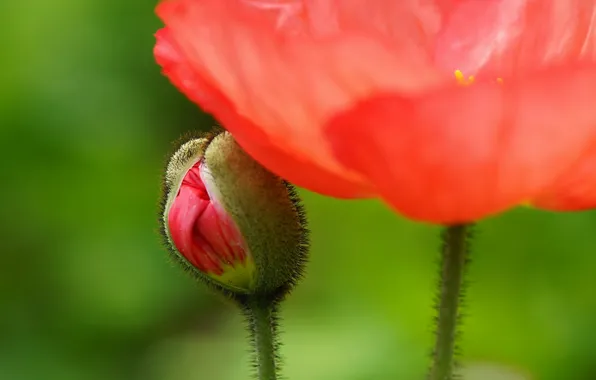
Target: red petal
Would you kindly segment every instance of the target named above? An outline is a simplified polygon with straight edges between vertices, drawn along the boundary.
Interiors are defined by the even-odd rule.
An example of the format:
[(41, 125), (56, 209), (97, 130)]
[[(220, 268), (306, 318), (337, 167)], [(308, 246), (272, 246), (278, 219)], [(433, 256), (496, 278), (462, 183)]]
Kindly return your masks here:
[[(298, 184), (322, 193), (339, 196), (352, 196), (371, 192), (359, 176), (336, 161), (321, 133), (322, 127), (330, 116), (381, 89), (389, 89), (416, 92), (430, 84), (442, 80), (432, 68), (423, 49), (404, 31), (416, 28), (423, 30), (427, 27), (404, 6), (388, 6), (395, 1), (378, 2), (386, 7), (374, 7), (376, 19), (365, 24), (367, 6), (361, 2), (306, 1), (212, 0), (180, 0), (161, 4), (157, 11), (166, 24), (172, 38), (194, 75), (194, 80), (200, 80), (202, 93), (208, 87), (216, 89), (230, 104), (208, 104), (195, 94), (188, 95), (218, 118), (235, 136), (243, 147), (274, 172)], [(330, 178), (325, 179), (312, 173), (312, 161), (320, 166), (317, 172)], [(259, 152), (268, 145), (275, 146), (275, 152)], [(391, 34), (384, 37), (383, 29), (393, 28)], [(384, 24), (376, 23), (381, 15), (385, 17)], [(346, 12), (345, 4), (351, 5), (351, 12)], [(223, 119), (232, 111), (237, 115)], [(317, 176), (315, 181), (308, 180), (308, 176)], [(255, 147), (257, 138), (262, 147)], [(392, 13), (382, 13), (393, 8)]]
[(197, 223), (203, 216), (205, 212), (210, 206), (209, 200), (202, 199), (200, 192), (189, 186), (182, 186), (168, 214), (168, 226), (173, 243), (178, 251), (193, 265), (203, 272), (221, 274), (222, 268), (220, 263), (219, 254), (211, 245), (207, 244), (206, 236), (211, 233), (205, 229), (197, 232)]
[(206, 185), (204, 173), (205, 169), (201, 163), (197, 163), (186, 173), (179, 191), (174, 200), (168, 214), (168, 226), (173, 243), (177, 249), (190, 263), (203, 272), (222, 275), (224, 263), (232, 267), (238, 262), (244, 262), (246, 258), (246, 245), (238, 228), (229, 214), (219, 206), (216, 199), (210, 198)]
[(154, 55), (158, 64), (162, 67), (162, 71), (178, 89), (195, 102), (208, 105), (212, 96), (207, 88), (203, 84), (201, 79), (197, 76), (189, 65), (185, 64), (185, 59), (171, 38), (171, 32), (166, 28), (162, 28), (155, 33), (156, 40), (156, 44), (154, 48)]
[(480, 83), (467, 87), (455, 86), (417, 98), (406, 98), (394, 95), (375, 97), (338, 116), (329, 123), (327, 133), (341, 162), (358, 170), (375, 184), (384, 198), (398, 211), (412, 218), (435, 222), (459, 222), (477, 219), (500, 211), (536, 196), (572, 165), (587, 148), (596, 144), (596, 66), (569, 67), (543, 72), (518, 83)]
[(451, 5), (444, 9), (444, 17), (441, 30), (437, 37), (435, 55), (436, 63), (451, 72), (455, 69), (460, 69), (467, 75), (474, 75), (483, 72), (488, 76), (508, 77), (517, 75), (522, 76), (540, 67), (580, 61), (596, 61), (596, 2), (592, 0), (460, 0), (447, 2)]
[(535, 198), (532, 202), (534, 206), (542, 208), (560, 211), (575, 211), (596, 208), (596, 146), (593, 146), (568, 170), (543, 194)]
[(295, 155), (282, 149), (286, 138), (273, 144), (262, 129), (237, 113), (235, 108), (225, 96), (215, 88), (206, 82), (192, 70), (170, 37), (169, 29), (165, 28), (156, 33), (157, 41), (155, 52), (156, 59), (163, 68), (164, 72), (176, 86), (192, 100), (200, 104), (206, 111), (211, 113), (230, 131), (241, 146), (254, 158), (270, 170), (297, 185), (324, 194), (342, 198), (353, 198), (370, 196), (372, 192), (366, 183), (351, 179), (349, 175), (342, 173), (335, 173), (328, 170), (318, 162), (315, 157)]

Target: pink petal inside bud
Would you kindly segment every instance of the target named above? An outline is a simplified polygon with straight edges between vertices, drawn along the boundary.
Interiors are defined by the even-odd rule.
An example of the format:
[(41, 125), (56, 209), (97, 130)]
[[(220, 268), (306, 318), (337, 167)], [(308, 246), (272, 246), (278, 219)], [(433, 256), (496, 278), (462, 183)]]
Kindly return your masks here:
[(169, 231), (174, 244), (179, 252), (193, 265), (202, 272), (222, 276), (227, 268), (234, 267), (240, 263), (244, 264), (247, 257), (245, 246), (239, 230), (229, 215), (210, 196), (203, 180), (205, 175), (204, 165), (200, 160), (186, 173), (178, 193), (170, 209), (168, 216)]

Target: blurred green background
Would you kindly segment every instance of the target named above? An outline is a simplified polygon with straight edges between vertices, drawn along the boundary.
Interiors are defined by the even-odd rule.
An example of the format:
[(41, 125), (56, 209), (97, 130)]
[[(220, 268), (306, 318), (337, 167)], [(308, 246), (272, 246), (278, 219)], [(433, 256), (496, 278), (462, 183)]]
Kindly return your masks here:
[[(152, 56), (153, 34), (160, 24), (153, 13), (153, 2), (139, 1), (22, 0), (0, 2), (2, 58), (0, 65), (0, 141), (2, 153), (0, 299), (0, 380), (135, 380), (225, 380), (250, 378), (244, 326), (235, 309), (210, 295), (169, 264), (158, 238), (156, 217), (161, 169), (171, 141), (187, 130), (208, 127), (213, 123), (161, 76)], [(423, 379), (432, 340), (433, 297), (437, 271), (438, 229), (404, 220), (376, 201), (355, 202), (339, 201), (303, 192), (312, 228), (312, 257), (308, 276), (283, 308), (285, 373), (288, 380), (368, 380)], [(476, 380), (552, 379), (587, 380), (596, 379), (596, 213), (554, 214), (524, 208), (481, 222), (475, 245), (462, 346), (463, 361), (470, 366), (465, 378)]]

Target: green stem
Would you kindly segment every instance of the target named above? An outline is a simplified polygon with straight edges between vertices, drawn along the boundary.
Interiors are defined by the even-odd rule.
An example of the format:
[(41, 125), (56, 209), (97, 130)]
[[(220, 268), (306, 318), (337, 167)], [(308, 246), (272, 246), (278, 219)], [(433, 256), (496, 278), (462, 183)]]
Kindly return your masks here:
[(441, 264), (441, 275), (439, 289), (438, 315), (435, 346), (433, 353), (433, 360), (429, 380), (453, 380), (455, 348), (458, 335), (457, 327), (459, 323), (461, 302), (463, 297), (465, 268), (467, 263), (468, 245), (470, 238), (471, 225), (456, 225), (447, 227), (444, 231)]
[(277, 351), (278, 347), (277, 340), (277, 304), (267, 300), (251, 300), (246, 303), (245, 313), (249, 324), (254, 353), (257, 375), (258, 380), (278, 380), (278, 355)]

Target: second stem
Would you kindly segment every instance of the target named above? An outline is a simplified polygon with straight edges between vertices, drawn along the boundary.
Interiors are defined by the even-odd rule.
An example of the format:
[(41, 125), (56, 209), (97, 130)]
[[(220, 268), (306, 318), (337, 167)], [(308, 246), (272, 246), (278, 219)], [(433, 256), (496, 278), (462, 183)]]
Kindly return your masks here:
[(455, 349), (459, 323), (461, 302), (463, 297), (465, 268), (467, 263), (471, 225), (453, 225), (445, 228), (443, 235), (442, 259), (439, 292), (438, 313), (435, 347), (433, 353), (433, 360), (429, 380), (453, 380)]

